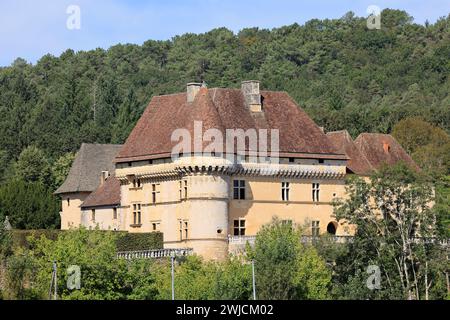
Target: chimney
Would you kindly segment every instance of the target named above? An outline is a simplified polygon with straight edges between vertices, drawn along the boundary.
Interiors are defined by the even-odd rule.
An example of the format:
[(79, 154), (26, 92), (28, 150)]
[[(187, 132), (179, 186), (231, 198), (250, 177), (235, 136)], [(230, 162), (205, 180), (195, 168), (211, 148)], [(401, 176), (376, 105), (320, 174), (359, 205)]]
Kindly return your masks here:
[(102, 171), (101, 174), (100, 181), (100, 185), (104, 185), (103, 184), (107, 179), (109, 176), (109, 171)]
[(241, 85), (241, 89), (244, 95), (247, 106), (250, 110), (252, 112), (261, 112), (262, 110), (262, 105), (260, 91), (260, 81), (251, 80), (249, 81), (243, 81)]
[(202, 86), (202, 83), (188, 83), (187, 86), (187, 101), (188, 103), (192, 103), (194, 100), (197, 94)]
[(387, 142), (383, 142), (383, 149), (386, 154), (390, 152), (390, 146)]

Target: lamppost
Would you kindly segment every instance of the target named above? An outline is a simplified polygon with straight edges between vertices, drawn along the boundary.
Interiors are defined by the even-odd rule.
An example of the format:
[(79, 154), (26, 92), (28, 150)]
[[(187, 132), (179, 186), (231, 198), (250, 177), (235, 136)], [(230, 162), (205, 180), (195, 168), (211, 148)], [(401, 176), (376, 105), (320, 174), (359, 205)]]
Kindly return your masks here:
[(172, 251), (171, 256), (171, 282), (172, 296), (172, 300), (175, 300), (175, 296), (174, 277), (174, 269), (175, 253), (176, 252)]
[(253, 295), (253, 300), (256, 300), (256, 290), (255, 273), (255, 262), (252, 258), (252, 263), (251, 261), (252, 267), (252, 279)]
[(52, 274), (50, 287), (49, 292), (49, 299), (51, 299), (52, 295), (52, 288), (53, 290), (53, 300), (57, 300), (57, 262), (55, 261), (53, 261), (52, 268)]

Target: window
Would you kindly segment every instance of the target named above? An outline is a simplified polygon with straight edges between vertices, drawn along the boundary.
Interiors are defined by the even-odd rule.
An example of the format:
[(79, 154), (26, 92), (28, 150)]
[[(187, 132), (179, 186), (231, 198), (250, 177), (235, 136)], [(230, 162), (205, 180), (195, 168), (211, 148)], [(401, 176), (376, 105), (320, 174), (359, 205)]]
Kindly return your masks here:
[(239, 220), (234, 220), (234, 236), (245, 236), (246, 225), (244, 224), (246, 223), (245, 219), (237, 219)]
[(319, 221), (312, 221), (312, 235), (313, 237), (317, 237), (321, 234), (320, 233)]
[(313, 202), (319, 202), (320, 196), (319, 198), (320, 188), (320, 184), (318, 183), (313, 183), (312, 186), (312, 198)]
[(283, 220), (280, 222), (284, 225), (288, 225), (292, 226), (293, 224), (292, 220), (288, 220), (290, 219), (286, 220)]
[(285, 201), (289, 201), (290, 185), (290, 183), (288, 182), (282, 182), (282, 200)]
[(245, 196), (246, 192), (245, 193), (246, 184), (245, 180), (234, 180), (233, 189), (234, 192), (233, 193), (234, 199), (239, 200), (245, 200)]
[(184, 240), (188, 238), (188, 230), (189, 226), (188, 221), (184, 220), (180, 220), (179, 223), (179, 235), (180, 241)]
[(320, 164), (324, 164), (324, 159), (318, 159), (318, 163)]
[(289, 158), (289, 163), (294, 163), (295, 162), (295, 158)]
[(181, 180), (179, 183), (179, 192), (180, 200), (185, 200), (187, 199), (188, 185), (187, 180)]
[(160, 222), (152, 222), (152, 231), (155, 232), (159, 231), (160, 229)]
[(184, 223), (184, 229), (185, 239), (188, 239), (188, 223), (186, 220)]
[(157, 200), (157, 195), (159, 192), (157, 190), (157, 186), (156, 184), (152, 184), (152, 204), (156, 204)]
[(91, 218), (92, 222), (95, 222), (96, 219), (95, 214), (95, 209), (92, 209), (91, 212)]
[(139, 179), (134, 179), (133, 182), (133, 188), (140, 188), (141, 186), (141, 180)]
[(117, 208), (113, 208), (113, 220), (117, 220)]
[(133, 204), (133, 225), (141, 225), (141, 204)]
[(67, 198), (67, 205), (69, 208), (70, 204), (70, 198)]

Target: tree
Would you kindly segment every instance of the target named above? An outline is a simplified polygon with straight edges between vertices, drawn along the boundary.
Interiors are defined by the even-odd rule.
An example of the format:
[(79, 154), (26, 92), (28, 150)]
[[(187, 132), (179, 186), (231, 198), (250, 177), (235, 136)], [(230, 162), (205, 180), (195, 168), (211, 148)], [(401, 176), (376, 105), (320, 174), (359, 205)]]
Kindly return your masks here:
[[(424, 298), (430, 286), (425, 279), (430, 279), (431, 265), (440, 266), (445, 261), (442, 249), (437, 242), (437, 232), (436, 217), (431, 207), (433, 186), (421, 175), (411, 170), (405, 165), (401, 164), (397, 166), (384, 168), (372, 176), (369, 182), (359, 178), (351, 179), (346, 188), (348, 196), (347, 200), (340, 200), (335, 203), (335, 213), (338, 220), (356, 226), (357, 231), (354, 240), (350, 245), (348, 255), (341, 258), (338, 264), (340, 268), (340, 282), (347, 294), (354, 295), (358, 298), (380, 298), (415, 299)], [(364, 284), (367, 279), (366, 269), (371, 265), (375, 265), (380, 269), (383, 286), (379, 291), (372, 291)], [(442, 281), (443, 273), (436, 272), (441, 276), (434, 279), (436, 283)]]
[(396, 124), (393, 130), (393, 135), (398, 141), (412, 156), (422, 169), (438, 175), (446, 174), (450, 173), (450, 136), (444, 130), (429, 123), (418, 117), (414, 117), (404, 119)]
[[(31, 240), (31, 250), (29, 254), (33, 260), (33, 265), (36, 270), (35, 289), (40, 294), (41, 298), (46, 298), (51, 277), (52, 261), (56, 261), (59, 270), (58, 283), (59, 299), (78, 300), (107, 300), (126, 299), (130, 297), (138, 299), (153, 299), (155, 290), (152, 286), (153, 278), (150, 272), (151, 261), (128, 261), (116, 257), (117, 252), (116, 245), (117, 239), (120, 235), (116, 233), (107, 231), (78, 229), (61, 233), (56, 240), (50, 240), (44, 237)], [(68, 275), (66, 271), (72, 265), (79, 266), (81, 273), (81, 288), (77, 290), (72, 290), (66, 286)]]
[(69, 173), (70, 169), (75, 158), (75, 153), (67, 153), (63, 155), (53, 164), (53, 165), (51, 169), (52, 174), (53, 186), (55, 188), (57, 188), (62, 185), (66, 178)]
[(5, 184), (0, 186), (0, 221), (4, 221), (5, 217), (8, 216), (13, 227), (17, 229), (50, 229), (59, 227), (59, 215), (60, 203), (52, 193), (45, 186), (38, 182), (32, 182), (28, 183), (20, 180), (12, 180)]
[(447, 144), (450, 140), (450, 136), (443, 130), (425, 121), (419, 117), (412, 117), (404, 119), (397, 123), (393, 129), (392, 134), (408, 153), (412, 154), (420, 148), (431, 144), (439, 146)]
[(23, 181), (28, 182), (39, 182), (45, 185), (48, 185), (50, 176), (50, 167), (47, 159), (43, 151), (38, 148), (34, 146), (30, 146), (22, 151), (17, 162), (15, 166), (15, 174), (17, 178)]
[(249, 257), (255, 261), (256, 271), (257, 294), (259, 299), (289, 300), (296, 299), (326, 299), (328, 295), (329, 286), (331, 282), (331, 273), (327, 268), (324, 260), (320, 258), (314, 248), (300, 243), (301, 235), (301, 230), (292, 226), (291, 224), (286, 224), (275, 218), (271, 224), (265, 225), (257, 235), (254, 249), (249, 249)]

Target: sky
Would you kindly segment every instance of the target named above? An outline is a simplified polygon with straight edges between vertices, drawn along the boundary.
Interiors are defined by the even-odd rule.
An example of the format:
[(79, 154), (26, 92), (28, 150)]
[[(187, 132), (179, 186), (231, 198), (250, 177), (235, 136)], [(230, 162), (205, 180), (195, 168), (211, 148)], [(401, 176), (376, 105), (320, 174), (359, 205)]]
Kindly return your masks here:
[[(147, 40), (165, 40), (188, 32), (202, 33), (218, 27), (226, 27), (235, 32), (247, 27), (273, 28), (294, 23), (303, 24), (307, 21), (316, 18), (339, 18), (349, 11), (353, 11), (359, 16), (368, 16), (367, 9), (370, 5), (376, 5), (381, 9), (388, 8), (405, 10), (414, 17), (416, 23), (423, 23), (427, 20), (432, 23), (442, 16), (447, 16), (450, 12), (450, 0), (313, 0), (309, 1), (289, 0), (133, 0), (0, 0), (0, 66), (8, 66), (18, 57), (25, 58), (28, 62), (35, 63), (44, 55), (49, 53), (58, 56), (67, 49), (80, 50), (90, 50), (100, 47), (106, 49), (118, 43), (128, 43), (141, 44)], [(71, 10), (74, 6), (79, 9), (79, 14)]]

